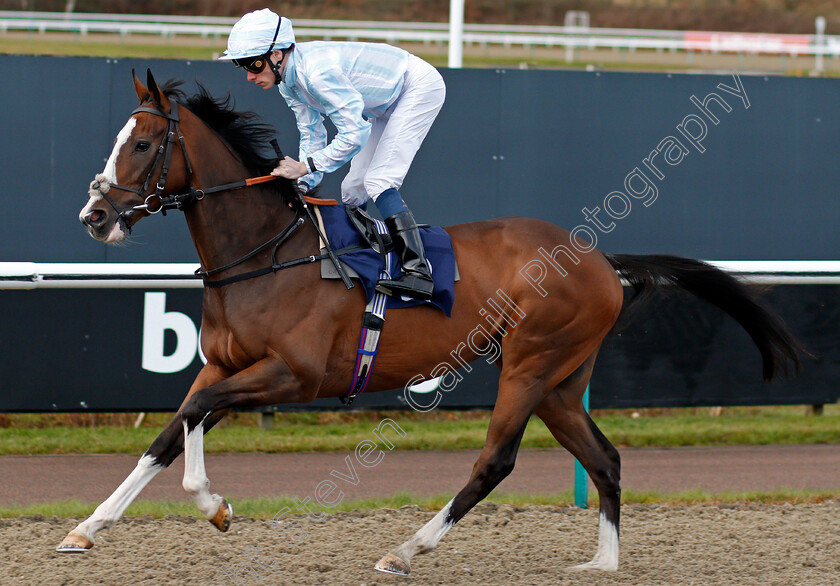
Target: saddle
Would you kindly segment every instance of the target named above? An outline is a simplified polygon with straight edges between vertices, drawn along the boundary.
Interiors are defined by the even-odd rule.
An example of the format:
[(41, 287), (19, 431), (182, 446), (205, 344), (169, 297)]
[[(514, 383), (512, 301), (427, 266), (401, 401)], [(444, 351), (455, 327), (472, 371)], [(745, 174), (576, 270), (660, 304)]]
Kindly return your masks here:
[[(345, 272), (361, 284), (366, 294), (366, 301), (371, 301), (378, 281), (382, 278), (398, 278), (401, 274), (397, 255), (393, 253), (393, 243), (382, 221), (378, 220), (359, 207), (327, 200), (331, 205), (312, 205), (323, 233), (338, 257)], [(454, 283), (458, 278), (456, 263), (449, 234), (441, 228), (419, 225), (429, 263), (432, 265), (435, 287), (432, 299), (428, 301), (396, 297), (387, 297), (387, 308), (392, 309), (406, 308), (429, 302), (449, 316), (454, 299)], [(321, 260), (321, 276), (326, 279), (339, 278), (338, 272), (329, 260)], [(380, 275), (387, 263), (387, 276)]]
[[(352, 279), (357, 279), (365, 291), (367, 303), (364, 313), (353, 378), (348, 391), (341, 401), (348, 405), (366, 388), (371, 376), (377, 353), (380, 334), (385, 322), (385, 309), (415, 306), (422, 303), (429, 303), (449, 315), (454, 301), (454, 283), (456, 279), (456, 266), (450, 237), (442, 228), (420, 227), (428, 261), (433, 267), (435, 286), (432, 299), (428, 301), (387, 296), (375, 289), (379, 280), (397, 278), (401, 272), (390, 236), (384, 223), (357, 206), (347, 206), (331, 202), (331, 205), (313, 205), (321, 231), (337, 256), (345, 273)], [(321, 278), (340, 278), (339, 272), (331, 261), (324, 259), (321, 263)], [(326, 250), (327, 243), (322, 243), (322, 252)]]
[[(358, 232), (364, 245), (383, 255), (394, 250), (391, 238), (388, 233), (380, 234), (377, 228), (377, 220), (366, 212), (364, 208), (354, 205), (343, 204), (350, 223)], [(319, 206), (340, 206), (339, 202), (333, 199), (319, 198), (305, 195), (304, 200), (309, 204), (313, 205), (322, 228), (324, 228)], [(418, 225), (424, 227), (429, 225)]]

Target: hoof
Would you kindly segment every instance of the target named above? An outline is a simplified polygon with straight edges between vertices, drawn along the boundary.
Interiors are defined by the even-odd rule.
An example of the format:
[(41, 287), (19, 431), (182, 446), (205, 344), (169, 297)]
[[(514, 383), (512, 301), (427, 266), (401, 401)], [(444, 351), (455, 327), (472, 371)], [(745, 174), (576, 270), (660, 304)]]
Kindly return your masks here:
[(388, 553), (375, 565), (375, 569), (382, 572), (402, 576), (408, 576), (410, 572), (410, 567), (409, 562), (403, 560), (392, 553)]
[(94, 546), (94, 542), (89, 538), (70, 532), (56, 549), (57, 552), (66, 553), (86, 553)]
[(227, 501), (223, 499), (215, 516), (210, 521), (219, 531), (226, 532), (230, 527), (233, 515), (232, 506)]

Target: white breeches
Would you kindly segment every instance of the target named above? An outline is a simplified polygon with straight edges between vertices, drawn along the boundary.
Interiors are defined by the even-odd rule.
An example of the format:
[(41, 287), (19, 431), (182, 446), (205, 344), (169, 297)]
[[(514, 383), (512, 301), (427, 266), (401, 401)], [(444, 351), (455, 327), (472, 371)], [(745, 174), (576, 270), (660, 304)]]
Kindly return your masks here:
[(352, 160), (350, 170), (341, 185), (342, 200), (347, 204), (362, 205), (370, 198), (375, 199), (384, 191), (390, 188), (400, 188), (416, 153), (427, 134), (443, 104), (446, 92), (443, 79), (435, 68), (419, 58), (411, 56), (402, 93), (398, 99), (382, 117), (371, 120), (371, 132), (367, 142)]

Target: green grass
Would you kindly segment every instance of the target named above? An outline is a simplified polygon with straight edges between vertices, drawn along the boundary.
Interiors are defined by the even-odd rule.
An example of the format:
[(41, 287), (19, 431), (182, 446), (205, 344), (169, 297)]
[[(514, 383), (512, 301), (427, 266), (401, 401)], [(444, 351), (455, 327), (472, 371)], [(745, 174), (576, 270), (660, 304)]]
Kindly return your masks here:
[(8, 34), (0, 37), (0, 54), (98, 57), (109, 58), (117, 58), (207, 60), (213, 59), (215, 54), (221, 53), (225, 48), (226, 39), (206, 40), (201, 42), (185, 43), (163, 40), (159, 37), (129, 37), (128, 41), (119, 42), (117, 35), (90, 35), (86, 37), (66, 35), (12, 35)]
[(615, 445), (640, 447), (657, 446), (692, 446), (837, 443), (840, 439), (840, 415), (835, 404), (824, 416), (807, 415), (804, 408), (793, 410), (789, 408), (765, 408), (756, 412), (742, 411), (725, 412), (720, 416), (696, 415), (681, 415), (653, 418), (640, 417), (636, 419), (619, 416), (598, 417), (597, 423)]
[[(775, 504), (818, 503), (838, 499), (837, 493), (826, 491), (791, 490), (767, 492), (727, 492), (715, 494), (697, 490), (677, 493), (623, 491), (622, 504), (658, 504), (676, 506), (701, 505), (746, 505), (750, 503)], [(424, 510), (433, 511), (441, 509), (451, 499), (451, 495), (440, 495), (432, 497), (413, 497), (408, 493), (399, 493), (389, 497), (365, 499), (343, 502), (330, 510), (313, 504), (308, 505), (313, 512), (321, 511), (329, 513), (389, 508), (396, 509), (406, 506), (416, 506)], [(67, 518), (79, 518), (89, 516), (98, 504), (69, 500), (60, 502), (21, 506), (0, 506), (0, 518), (13, 518), (23, 516), (37, 516)], [(243, 517), (270, 520), (287, 506), (293, 513), (297, 509), (291, 497), (252, 499), (230, 499), (234, 507), (235, 517)], [(182, 502), (138, 500), (127, 509), (125, 516), (161, 518), (170, 515), (195, 518), (198, 514), (194, 504), (187, 501)], [(572, 506), (574, 502), (572, 490), (554, 494), (541, 494), (531, 495), (521, 494), (493, 493), (483, 502), (516, 506), (534, 505), (557, 506)], [(598, 505), (598, 493), (592, 492), (589, 496), (589, 506), (595, 509)]]
[[(119, 38), (115, 35), (89, 35), (85, 37), (69, 35), (16, 35), (0, 36), (0, 54), (12, 54), (54, 56), (72, 56), (114, 58), (197, 60), (214, 60), (225, 50), (226, 39), (207, 40), (179, 39), (162, 40), (158, 37), (135, 36), (121, 42), (112, 40)], [(532, 68), (549, 68), (578, 69), (587, 67), (587, 63), (566, 64), (564, 50), (558, 49), (556, 58), (535, 58), (523, 49), (510, 50), (510, 56), (463, 55), (464, 68), (486, 68), (501, 67), (518, 68), (523, 62)], [(445, 67), (449, 64), (447, 52), (433, 45), (412, 44), (408, 49), (437, 67)], [(595, 67), (613, 70), (639, 69), (639, 63), (592, 63)], [(676, 67), (652, 65), (645, 66), (645, 70), (672, 70)]]
[[(350, 451), (362, 440), (375, 438), (371, 432), (384, 417), (393, 418), (407, 434), (403, 439), (389, 433), (398, 449), (449, 449), (480, 448), (483, 444), (490, 414), (480, 412), (435, 412), (428, 414), (409, 412), (340, 412), (276, 414), (274, 430), (266, 431), (258, 427), (256, 414), (241, 413), (231, 416), (231, 423), (211, 431), (206, 438), (206, 452)], [(826, 405), (823, 416), (808, 415), (804, 406), (725, 408), (720, 416), (711, 415), (708, 409), (655, 409), (632, 411), (596, 411), (592, 417), (617, 446), (654, 446), (833, 443), (840, 441), (840, 404)], [(130, 453), (138, 455), (145, 450), (172, 415), (151, 413), (139, 429), (127, 424), (135, 419), (133, 414), (46, 414), (0, 415), (0, 454)], [(819, 502), (838, 498), (834, 491), (787, 491), (713, 494), (701, 491), (674, 493), (624, 491), (622, 503), (655, 503), (672, 505)], [(416, 498), (405, 492), (388, 497), (346, 502), (329, 511), (363, 510), (417, 505), (426, 510), (440, 509), (452, 495)], [(35, 505), (0, 507), (0, 517), (32, 516), (83, 517), (91, 513), (97, 504), (65, 501)], [(285, 507), (295, 510), (291, 497), (240, 500), (231, 494), (237, 516), (269, 520)], [(194, 504), (187, 502), (136, 501), (127, 511), (127, 516), (160, 518), (167, 515), (196, 516)], [(528, 504), (568, 506), (574, 503), (572, 491), (532, 495), (492, 493), (487, 501), (518, 506)], [(549, 448), (557, 445), (541, 421), (533, 419), (521, 444), (525, 448)], [(590, 507), (597, 506), (597, 494), (590, 493)]]
[[(226, 37), (201, 39), (187, 36), (164, 38), (154, 35), (130, 35), (123, 38), (116, 34), (92, 33), (84, 36), (71, 33), (41, 33), (10, 32), (0, 36), (0, 54), (98, 57), (102, 58), (169, 59), (198, 61), (216, 59), (226, 48)], [(538, 53), (533, 49), (515, 46), (493, 51), (475, 46), (465, 46), (462, 65), (466, 68), (516, 68), (525, 67), (532, 69), (593, 69), (612, 71), (635, 71), (658, 72), (689, 70), (697, 69), (697, 65), (686, 59), (671, 63), (658, 61), (653, 51), (636, 51), (603, 52), (595, 61), (591, 56), (584, 58), (577, 54), (573, 63), (567, 63), (563, 47), (550, 52), (541, 47)], [(403, 47), (438, 67), (446, 67), (449, 62), (446, 48), (435, 44), (409, 43)], [(809, 63), (798, 68), (792, 65), (786, 73), (794, 76), (809, 75), (811, 67)], [(774, 70), (779, 69), (778, 59), (770, 57), (768, 68)], [(840, 72), (832, 70), (823, 74), (827, 76), (838, 76)]]
[[(206, 436), (205, 449), (206, 453), (349, 451), (363, 440), (374, 439), (373, 430), (384, 417), (392, 418), (406, 433), (401, 439), (392, 432), (386, 433), (401, 450), (444, 450), (479, 449), (483, 446), (489, 421), (488, 412), (447, 412), (424, 414), (409, 412), (330, 413), (278, 414), (273, 429), (267, 431), (257, 427), (255, 414), (237, 414), (231, 424), (211, 430)], [(655, 447), (840, 443), (840, 404), (827, 405), (822, 416), (807, 415), (805, 406), (784, 407), (726, 408), (720, 416), (712, 416), (707, 409), (683, 409), (653, 410), (625, 411), (594, 412), (593, 418), (604, 433), (618, 447)], [(142, 454), (172, 416), (158, 413), (137, 430), (129, 425), (97, 425), (95, 416), (7, 415), (0, 417), (0, 455), (111, 453)], [(558, 445), (541, 420), (532, 419), (522, 443), (522, 448), (553, 448)], [(84, 416), (94, 423), (79, 425)]]

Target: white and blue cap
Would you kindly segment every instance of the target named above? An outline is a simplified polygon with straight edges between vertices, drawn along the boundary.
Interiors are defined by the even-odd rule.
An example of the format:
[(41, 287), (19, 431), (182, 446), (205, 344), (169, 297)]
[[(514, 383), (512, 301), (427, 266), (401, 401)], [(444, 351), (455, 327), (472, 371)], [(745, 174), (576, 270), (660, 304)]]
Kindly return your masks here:
[(229, 36), (227, 49), (219, 60), (228, 60), (241, 59), (263, 55), (275, 49), (286, 49), (295, 43), (295, 39), (291, 21), (276, 14), (269, 9), (265, 8), (245, 14), (233, 27)]

